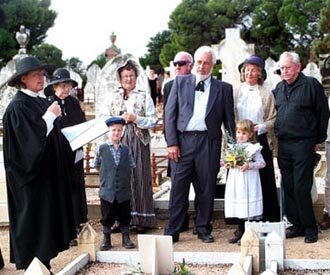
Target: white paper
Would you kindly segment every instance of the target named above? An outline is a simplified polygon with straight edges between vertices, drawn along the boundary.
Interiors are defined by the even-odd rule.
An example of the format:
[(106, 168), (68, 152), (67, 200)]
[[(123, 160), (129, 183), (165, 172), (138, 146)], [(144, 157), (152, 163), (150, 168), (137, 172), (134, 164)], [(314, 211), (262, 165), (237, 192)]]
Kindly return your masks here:
[(103, 135), (107, 132), (108, 132), (108, 128), (104, 120), (100, 119), (94, 119), (92, 120), (78, 124), (74, 126), (64, 128), (61, 130), (63, 134), (69, 142), (71, 147), (73, 151), (79, 148), (93, 140)]

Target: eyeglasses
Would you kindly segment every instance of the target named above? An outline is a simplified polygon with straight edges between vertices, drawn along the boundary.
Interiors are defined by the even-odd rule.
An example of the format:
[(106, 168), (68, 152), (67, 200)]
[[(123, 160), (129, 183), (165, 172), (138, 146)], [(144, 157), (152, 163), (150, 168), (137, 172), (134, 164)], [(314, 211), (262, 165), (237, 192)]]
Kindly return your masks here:
[(186, 65), (190, 63), (191, 62), (185, 61), (174, 61), (173, 64), (175, 67), (177, 66), (181, 67)]

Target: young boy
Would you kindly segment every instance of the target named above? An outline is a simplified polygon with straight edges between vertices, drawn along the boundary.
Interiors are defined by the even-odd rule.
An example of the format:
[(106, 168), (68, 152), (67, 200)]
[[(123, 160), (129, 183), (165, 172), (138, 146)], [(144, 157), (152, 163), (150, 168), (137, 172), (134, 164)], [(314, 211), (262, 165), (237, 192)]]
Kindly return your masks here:
[(130, 181), (132, 169), (136, 166), (127, 146), (121, 144), (120, 140), (122, 135), (123, 127), (125, 120), (120, 117), (112, 117), (105, 121), (109, 128), (108, 137), (109, 140), (98, 147), (95, 159), (95, 168), (99, 171), (100, 185), (99, 196), (101, 200), (101, 211), (102, 217), (101, 221), (103, 228), (104, 239), (101, 246), (101, 250), (109, 250), (111, 247), (111, 227), (117, 219), (120, 223), (120, 227), (122, 234), (122, 245), (127, 249), (135, 248), (135, 244), (129, 239), (129, 226), (131, 219), (131, 211), (130, 206), (131, 192)]

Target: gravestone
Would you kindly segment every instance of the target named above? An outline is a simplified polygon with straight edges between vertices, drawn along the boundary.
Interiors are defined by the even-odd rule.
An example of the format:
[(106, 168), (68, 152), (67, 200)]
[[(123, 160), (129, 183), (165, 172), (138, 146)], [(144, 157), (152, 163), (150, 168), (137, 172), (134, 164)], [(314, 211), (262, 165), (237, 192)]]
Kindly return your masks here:
[(81, 254), (82, 253), (88, 253), (90, 261), (96, 261), (96, 253), (99, 249), (99, 241), (97, 233), (89, 223), (86, 223), (82, 229), (78, 237), (78, 248)]
[(277, 74), (276, 71), (279, 67), (276, 61), (274, 60), (270, 57), (268, 57), (265, 61), (265, 70), (267, 74), (267, 77), (265, 81), (266, 84), (269, 85), (270, 89), (274, 89), (277, 84), (277, 83), (281, 81), (281, 79), (280, 75)]
[(240, 264), (243, 265), (246, 257), (248, 256), (252, 256), (253, 260), (252, 259), (253, 265), (253, 274), (259, 274), (260, 270), (260, 251), (259, 238), (255, 231), (250, 226), (246, 228), (245, 232), (241, 240), (241, 249), (240, 260)]
[(317, 65), (317, 64), (313, 62), (309, 62), (303, 70), (302, 72), (307, 76), (313, 77), (317, 79), (321, 84), (322, 82), (322, 77), (320, 71), (320, 70)]
[(211, 46), (217, 52), (217, 57), (221, 60), (222, 64), (222, 71), (221, 69), (222, 76), (222, 80), (231, 84), (235, 87), (239, 86), (240, 82), (240, 75), (238, 70), (238, 66), (249, 56), (254, 53), (254, 44), (247, 44), (240, 36), (240, 28), (227, 28), (225, 31), (225, 39), (218, 44)]
[(171, 273), (174, 269), (173, 245), (171, 236), (165, 236), (147, 235), (139, 234), (138, 237), (139, 257), (142, 271), (149, 274), (150, 272), (152, 275), (163, 274), (167, 274)]
[(150, 94), (150, 90), (149, 85), (148, 78), (145, 72), (137, 59), (133, 55), (129, 54), (120, 54), (108, 61), (102, 69), (97, 80), (95, 88), (95, 117), (98, 118), (107, 114), (108, 112), (107, 107), (107, 103), (113, 92), (118, 89), (121, 85), (117, 79), (116, 74), (118, 67), (119, 66), (127, 62), (127, 60), (131, 60), (137, 64), (140, 74), (137, 79), (136, 89), (143, 91)]
[(265, 240), (265, 267), (266, 269), (271, 268), (272, 262), (275, 261), (277, 262), (277, 266), (279, 270), (284, 270), (284, 257), (285, 253), (284, 248), (284, 239), (278, 234), (274, 231), (269, 234), (268, 235)]
[(87, 71), (87, 80), (86, 84), (84, 88), (84, 102), (87, 103), (91, 103), (95, 102), (95, 88), (98, 76), (99, 76), (101, 70), (99, 66), (98, 65), (94, 63), (95, 64), (91, 65)]
[(48, 275), (52, 274), (50, 272), (44, 265), (37, 257), (35, 257), (28, 267), (24, 273), (24, 275)]

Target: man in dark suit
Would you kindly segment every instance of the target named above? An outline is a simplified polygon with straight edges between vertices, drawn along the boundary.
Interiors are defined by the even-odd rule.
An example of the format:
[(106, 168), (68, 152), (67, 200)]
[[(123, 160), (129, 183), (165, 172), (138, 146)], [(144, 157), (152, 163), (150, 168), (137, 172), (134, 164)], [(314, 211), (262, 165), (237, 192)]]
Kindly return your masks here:
[[(233, 92), (230, 84), (214, 79), (211, 75), (213, 67), (216, 63), (216, 55), (213, 49), (207, 46), (202, 46), (196, 50), (194, 57), (194, 66), (195, 74), (176, 77), (173, 84), (165, 109), (165, 132), (172, 172), (171, 173), (172, 183), (169, 206), (170, 217), (165, 230), (165, 235), (171, 235), (174, 243), (179, 240), (179, 234), (185, 219), (185, 215), (188, 207), (186, 203), (189, 195), (190, 182), (193, 182), (198, 202), (196, 213), (196, 229), (199, 239), (206, 243), (210, 243), (214, 241), (211, 231), (211, 222), (215, 193), (216, 179), (219, 169), (222, 134), (221, 129), (222, 122), (233, 137), (235, 128), (233, 105)], [(192, 180), (196, 177), (196, 181)]]
[[(193, 58), (191, 54), (182, 50), (175, 55), (173, 62), (175, 76), (182, 75), (187, 75), (191, 74), (191, 71), (193, 67)], [(163, 90), (163, 121), (165, 121), (165, 109), (168, 98), (174, 81), (174, 79), (172, 79), (165, 84)], [(186, 212), (185, 221), (180, 231), (180, 232), (187, 231), (189, 228), (189, 214), (187, 213)], [(168, 164), (167, 172), (167, 176), (169, 176), (169, 178), (171, 174), (171, 170), (170, 161)], [(189, 209), (189, 198), (187, 201), (188, 207)], [(196, 234), (195, 229), (194, 227), (193, 233)], [(196, 205), (196, 201), (195, 199), (195, 203)]]

